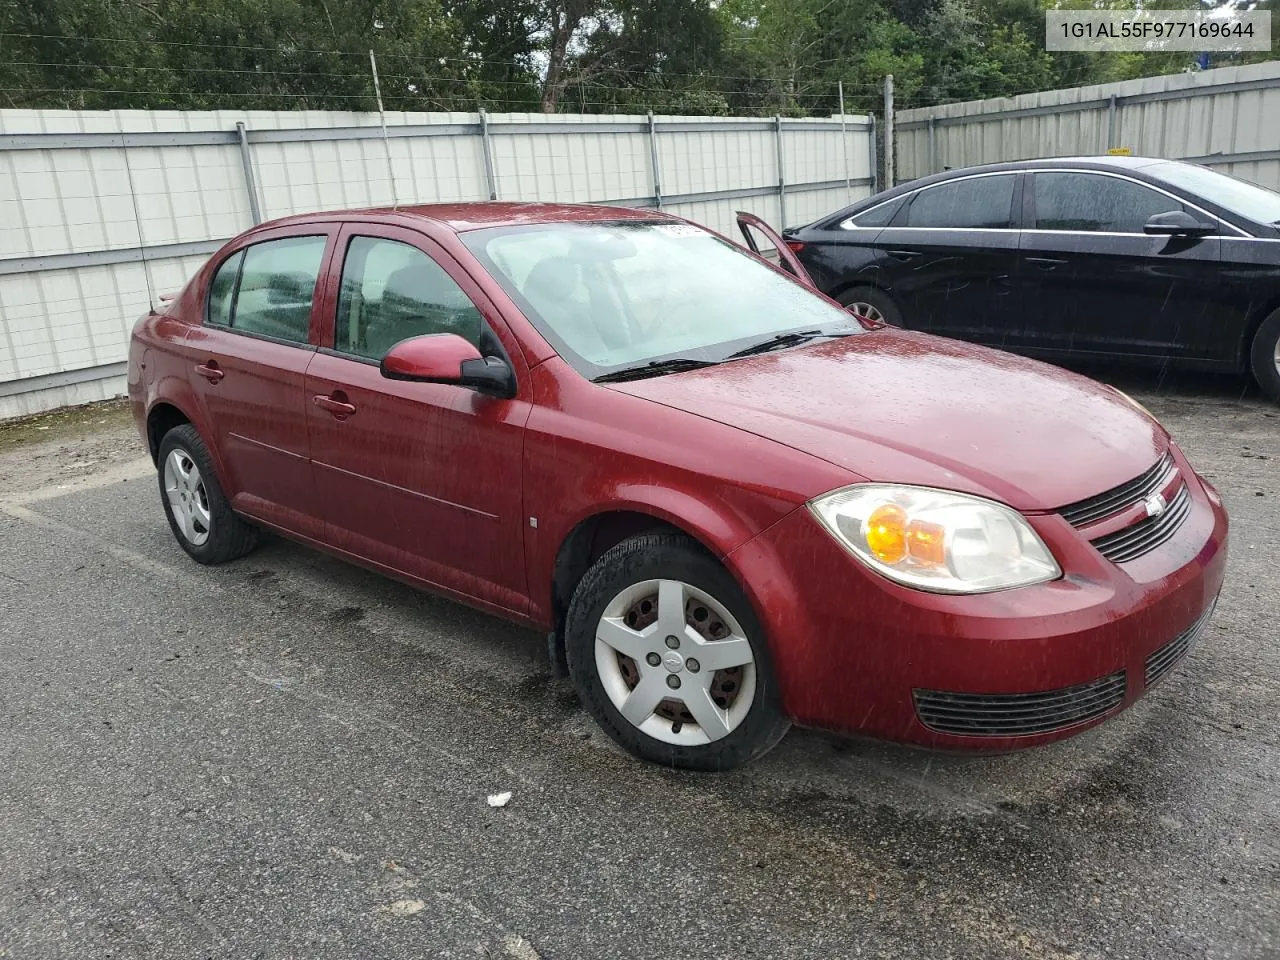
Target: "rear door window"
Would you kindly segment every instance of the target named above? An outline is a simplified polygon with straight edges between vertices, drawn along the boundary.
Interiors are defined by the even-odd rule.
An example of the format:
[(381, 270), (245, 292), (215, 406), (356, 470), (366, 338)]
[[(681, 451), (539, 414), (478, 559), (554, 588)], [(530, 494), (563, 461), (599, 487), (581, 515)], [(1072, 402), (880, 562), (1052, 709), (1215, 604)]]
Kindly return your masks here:
[(1106, 175), (1080, 172), (1048, 172), (1033, 174), (1035, 229), (1053, 231), (1099, 232), (1142, 234), (1144, 225), (1153, 215), (1185, 209), (1181, 203), (1165, 194), (1130, 181)]
[(306, 236), (267, 241), (250, 246), (224, 263), (211, 283), (208, 318), (210, 323), (229, 326), (236, 331), (297, 343), (308, 343), (311, 311), (317, 281), (327, 241), (326, 236)]
[(1012, 206), (1016, 176), (1009, 175), (974, 177), (924, 188), (914, 196), (901, 226), (923, 228), (1006, 229), (1012, 227)]

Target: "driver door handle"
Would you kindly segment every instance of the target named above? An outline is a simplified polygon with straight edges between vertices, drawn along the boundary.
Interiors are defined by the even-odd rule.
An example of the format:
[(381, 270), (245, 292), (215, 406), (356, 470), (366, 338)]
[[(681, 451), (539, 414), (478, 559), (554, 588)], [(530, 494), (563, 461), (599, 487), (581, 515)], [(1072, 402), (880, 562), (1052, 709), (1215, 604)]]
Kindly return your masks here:
[(336, 391), (333, 395), (319, 395), (313, 396), (313, 403), (318, 407), (332, 414), (336, 419), (343, 420), (357, 412), (355, 405), (346, 401), (345, 394)]
[(206, 379), (212, 384), (216, 384), (225, 376), (225, 372), (220, 369), (216, 361), (211, 359), (205, 363), (196, 365), (195, 369), (198, 374)]
[(885, 252), (891, 257), (900, 261), (908, 261), (919, 258), (921, 255), (919, 252), (899, 249), (890, 249)]

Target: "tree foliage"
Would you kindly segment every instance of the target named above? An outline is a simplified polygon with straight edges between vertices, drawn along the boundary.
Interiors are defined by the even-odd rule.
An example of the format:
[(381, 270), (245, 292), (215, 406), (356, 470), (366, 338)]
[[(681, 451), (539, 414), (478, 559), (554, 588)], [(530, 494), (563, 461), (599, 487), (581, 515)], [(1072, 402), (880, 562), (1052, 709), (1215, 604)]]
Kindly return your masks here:
[[(1005, 95), (1192, 69), (1195, 54), (1048, 54), (1044, 48), (1045, 7), (1121, 7), (1135, 0), (40, 0), (0, 5), (0, 105), (17, 107), (142, 108), (372, 109), (374, 103), (368, 51), (376, 52), (386, 107), (401, 110), (543, 111), (819, 115), (835, 112), (842, 86), (847, 110), (864, 112), (879, 104), (884, 74), (893, 73), (899, 103), (908, 106)], [(1215, 54), (1211, 66), (1280, 57), (1276, 47), (1269, 54)], [(1144, 7), (1191, 5), (1196, 0), (1145, 0)], [(1256, 7), (1274, 9), (1279, 0), (1256, 0)]]

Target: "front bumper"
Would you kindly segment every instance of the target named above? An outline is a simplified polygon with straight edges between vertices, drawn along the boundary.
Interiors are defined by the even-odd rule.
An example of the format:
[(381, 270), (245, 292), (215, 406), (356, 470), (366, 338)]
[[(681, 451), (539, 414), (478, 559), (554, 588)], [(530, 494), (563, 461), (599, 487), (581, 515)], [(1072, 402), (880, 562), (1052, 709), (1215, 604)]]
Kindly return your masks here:
[[(937, 747), (997, 750), (1047, 743), (1086, 729), (1134, 702), (1176, 661), (1194, 639), (1221, 588), (1226, 561), (1227, 517), (1218, 497), (1177, 454), (1193, 503), (1177, 534), (1153, 552), (1121, 565), (1108, 561), (1057, 513), (1027, 517), (1060, 561), (1065, 577), (1053, 582), (989, 594), (953, 596), (926, 593), (893, 584), (856, 561), (802, 508), (732, 553), (726, 559), (751, 597), (766, 629), (785, 708), (798, 724)], [(965, 715), (975, 724), (994, 708), (994, 723), (964, 727)]]

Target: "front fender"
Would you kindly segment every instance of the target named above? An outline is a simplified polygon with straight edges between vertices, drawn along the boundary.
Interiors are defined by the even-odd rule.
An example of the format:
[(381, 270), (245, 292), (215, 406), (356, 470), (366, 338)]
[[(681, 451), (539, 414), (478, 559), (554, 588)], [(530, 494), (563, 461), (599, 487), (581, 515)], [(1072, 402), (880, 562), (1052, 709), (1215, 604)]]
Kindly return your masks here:
[(591, 502), (540, 521), (536, 536), (530, 538), (529, 569), (540, 573), (530, 577), (531, 617), (548, 625), (554, 625), (554, 573), (561, 548), (580, 525), (594, 518), (617, 513), (638, 514), (651, 517), (687, 534), (720, 560), (759, 532), (758, 523), (734, 510), (731, 505), (699, 491), (637, 480), (613, 485), (609, 491)]

